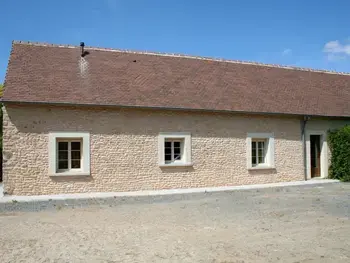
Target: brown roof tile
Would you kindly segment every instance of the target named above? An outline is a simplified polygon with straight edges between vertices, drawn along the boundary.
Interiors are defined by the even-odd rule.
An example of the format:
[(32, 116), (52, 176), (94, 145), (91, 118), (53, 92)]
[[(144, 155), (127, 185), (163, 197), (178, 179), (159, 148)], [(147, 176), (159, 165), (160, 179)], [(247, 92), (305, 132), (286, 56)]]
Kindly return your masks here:
[(15, 42), (12, 49), (5, 84), (3, 101), (108, 105), (176, 108), (223, 111), (257, 112), (350, 117), (350, 75), (346, 74), (244, 62), (161, 54), (92, 48), (85, 48), (90, 53), (81, 59), (79, 47)]

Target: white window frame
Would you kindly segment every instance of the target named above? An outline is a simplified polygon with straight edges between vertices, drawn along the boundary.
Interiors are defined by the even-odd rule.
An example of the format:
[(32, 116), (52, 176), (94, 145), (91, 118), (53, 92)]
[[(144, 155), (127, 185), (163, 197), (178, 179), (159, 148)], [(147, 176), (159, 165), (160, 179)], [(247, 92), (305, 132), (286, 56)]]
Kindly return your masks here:
[[(172, 163), (179, 163), (183, 162), (184, 152), (184, 140), (178, 139), (167, 139), (166, 137), (165, 142), (170, 142), (171, 144), (171, 158), (170, 162), (165, 160), (166, 165), (167, 164)], [(181, 158), (179, 160), (175, 160), (174, 157), (175, 153), (174, 150), (175, 146), (174, 145), (175, 142), (179, 142), (180, 144), (180, 154)], [(164, 147), (165, 149), (165, 146)]]
[[(49, 176), (90, 176), (90, 134), (87, 132), (49, 132), (49, 143), (48, 147), (49, 157)], [(77, 169), (59, 170), (58, 167), (58, 141), (81, 141), (81, 168)]]
[[(252, 138), (252, 140), (251, 144), (256, 143), (256, 164), (252, 163), (252, 166), (255, 167), (259, 165), (266, 164), (267, 162), (267, 156), (266, 158), (267, 152), (267, 139), (263, 139), (259, 138), (260, 139)], [(263, 156), (263, 162), (261, 163), (259, 163), (259, 142), (263, 142), (264, 144), (263, 151), (264, 149)]]
[[(58, 174), (59, 173), (71, 171), (77, 171), (81, 172), (83, 169), (83, 157), (84, 159), (83, 152), (83, 147), (82, 145), (83, 143), (81, 139), (60, 139), (60, 138), (56, 140), (56, 145), (57, 155), (56, 162)], [(58, 159), (59, 154), (59, 150), (58, 146), (59, 142), (67, 142), (68, 144), (68, 151), (67, 149), (68, 155), (68, 168), (66, 169), (59, 169), (59, 157)], [(80, 142), (80, 168), (71, 168), (71, 160), (72, 162), (71, 153), (71, 143), (73, 142)]]
[[(176, 133), (168, 132), (164, 132), (159, 134), (158, 139), (158, 162), (160, 167), (192, 166), (191, 149), (191, 134), (186, 132), (174, 132)], [(165, 160), (165, 152), (164, 150), (165, 146), (165, 141), (180, 141), (181, 143), (181, 160), (174, 160), (174, 161), (170, 163), (166, 163)]]
[[(247, 169), (251, 170), (264, 169), (275, 169), (275, 165), (274, 154), (275, 150), (274, 141), (274, 134), (272, 133), (249, 133), (248, 132), (246, 141), (247, 147)], [(265, 141), (265, 163), (258, 164), (256, 165), (252, 163), (252, 141), (256, 141), (263, 140)]]

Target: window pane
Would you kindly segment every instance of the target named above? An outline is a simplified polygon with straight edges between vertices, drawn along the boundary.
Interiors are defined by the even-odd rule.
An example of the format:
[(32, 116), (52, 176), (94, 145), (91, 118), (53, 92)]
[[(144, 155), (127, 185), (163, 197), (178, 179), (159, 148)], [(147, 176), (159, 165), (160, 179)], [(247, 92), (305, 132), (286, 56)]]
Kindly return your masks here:
[(165, 161), (171, 161), (171, 154), (165, 154)]
[(166, 146), (165, 150), (165, 154), (171, 154), (171, 148), (167, 148)]
[(71, 142), (71, 150), (80, 150), (80, 142)]
[(174, 144), (174, 148), (175, 147), (179, 148), (180, 146), (180, 142), (176, 142), (175, 140)]
[(59, 151), (58, 155), (58, 159), (61, 160), (67, 160), (68, 158), (68, 151)]
[(58, 169), (68, 169), (68, 160), (59, 160), (58, 165)]
[(259, 142), (258, 143), (258, 147), (260, 148), (264, 148), (264, 143), (265, 142), (261, 141)]
[(256, 146), (255, 148), (256, 144), (254, 141), (252, 144), (252, 149), (251, 147), (252, 152), (252, 156), (256, 156)]
[(252, 150), (256, 150), (256, 142), (254, 140), (252, 143)]
[(256, 165), (257, 161), (256, 163), (257, 159), (256, 156), (252, 156), (252, 164), (255, 165)]
[(258, 151), (258, 162), (260, 163), (264, 163), (265, 161), (264, 162), (265, 156), (264, 150), (263, 148), (259, 148)]
[(165, 141), (165, 145), (163, 145), (167, 148), (171, 148), (171, 142), (167, 141)]
[(254, 141), (252, 141), (252, 145), (251, 149), (252, 147), (252, 153), (251, 151), (252, 155), (252, 164), (255, 165), (257, 164), (256, 149), (257, 143)]
[(58, 150), (68, 150), (68, 142), (58, 142)]
[(71, 168), (74, 169), (79, 169), (81, 164), (81, 161), (79, 160), (72, 160), (71, 163)]
[(263, 156), (259, 156), (259, 163), (264, 163), (264, 157)]
[(174, 148), (174, 154), (180, 155), (179, 154), (181, 153), (181, 149), (179, 148)]
[(256, 164), (256, 149), (252, 148), (252, 164)]
[(174, 160), (181, 160), (181, 155), (179, 154), (174, 154)]
[(81, 151), (71, 151), (71, 159), (80, 160), (81, 159), (80, 152)]

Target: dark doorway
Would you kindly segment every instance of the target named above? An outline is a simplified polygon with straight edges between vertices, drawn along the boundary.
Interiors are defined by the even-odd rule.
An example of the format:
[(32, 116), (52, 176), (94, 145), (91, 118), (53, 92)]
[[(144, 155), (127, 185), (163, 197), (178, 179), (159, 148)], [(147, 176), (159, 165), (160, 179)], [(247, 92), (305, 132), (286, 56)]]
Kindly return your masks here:
[(311, 155), (311, 177), (320, 177), (320, 173), (321, 167), (320, 163), (321, 147), (321, 135), (310, 135), (310, 139)]

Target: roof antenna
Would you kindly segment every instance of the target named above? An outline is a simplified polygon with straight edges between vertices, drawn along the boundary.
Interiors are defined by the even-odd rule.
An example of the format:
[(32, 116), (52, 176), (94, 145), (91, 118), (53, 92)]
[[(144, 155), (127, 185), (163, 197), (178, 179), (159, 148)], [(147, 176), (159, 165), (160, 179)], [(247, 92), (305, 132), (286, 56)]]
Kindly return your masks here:
[(84, 42), (80, 42), (81, 52), (81, 57), (84, 57), (85, 55), (84, 46), (85, 46)]

